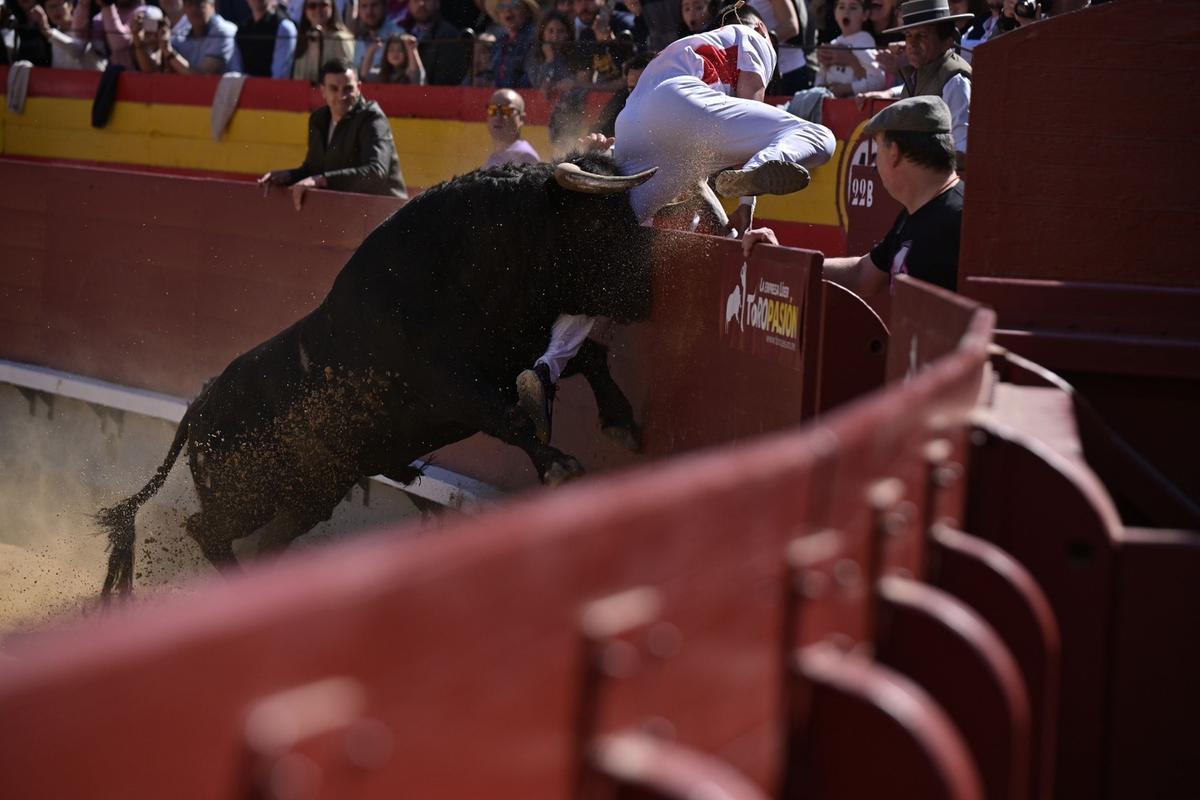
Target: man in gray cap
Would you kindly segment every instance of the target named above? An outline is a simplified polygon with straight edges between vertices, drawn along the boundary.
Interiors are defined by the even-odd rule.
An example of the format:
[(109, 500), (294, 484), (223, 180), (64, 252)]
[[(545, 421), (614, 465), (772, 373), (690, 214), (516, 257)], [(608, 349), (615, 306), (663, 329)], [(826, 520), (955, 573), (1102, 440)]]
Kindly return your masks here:
[[(888, 286), (893, 276), (903, 273), (950, 290), (956, 290), (964, 184), (955, 170), (951, 114), (945, 103), (936, 96), (921, 96), (898, 101), (879, 112), (868, 123), (863, 133), (872, 137), (878, 173), (885, 189), (905, 207), (886, 237), (868, 253), (859, 257), (827, 258), (824, 262), (824, 277), (868, 299)], [(771, 229), (764, 228), (748, 231), (743, 242), (747, 256), (757, 241), (778, 244)]]
[(971, 65), (954, 51), (958, 38), (956, 21), (973, 18), (971, 14), (952, 14), (948, 0), (908, 0), (900, 6), (901, 25), (883, 32), (887, 34), (903, 32), (905, 40), (903, 57), (908, 63), (899, 69), (904, 85), (887, 91), (865, 93), (864, 97), (912, 97), (928, 95), (941, 97), (950, 109), (953, 122), (952, 130), (959, 168), (965, 164), (971, 90)]

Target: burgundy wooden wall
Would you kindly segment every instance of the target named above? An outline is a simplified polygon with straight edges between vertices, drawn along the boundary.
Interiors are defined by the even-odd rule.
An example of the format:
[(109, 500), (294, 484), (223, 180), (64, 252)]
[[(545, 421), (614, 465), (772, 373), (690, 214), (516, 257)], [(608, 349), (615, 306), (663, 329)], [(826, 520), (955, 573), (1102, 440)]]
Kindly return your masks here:
[(1200, 6), (1190, 0), (1151, 0), (1147, 2), (1117, 2), (1054, 18), (994, 40), (975, 52), (968, 187), (964, 211), (962, 257), (963, 275), (1200, 287), (1200, 275), (1187, 255), (1200, 222), (1200, 194), (1190, 162), (1198, 119), (1195, 105), (1179, 98), (1195, 96), (1195, 65), (1200, 58)]
[[(4, 241), (5, 268), (0, 274), (0, 357), (190, 398), (234, 357), (292, 323), (322, 300), (338, 270), (370, 230), (399, 206), (390, 199), (322, 192), (312, 193), (299, 213), (283, 191), (266, 195), (247, 183), (0, 160), (0, 179), (8, 189), (0, 199), (0, 240)], [(600, 435), (590, 391), (580, 377), (566, 382), (557, 408), (556, 445), (579, 456), (588, 468), (604, 468), (776, 430), (812, 415), (818, 406), (820, 364), (840, 369), (839, 349), (855, 349), (854, 374), (831, 383), (819, 405), (828, 409), (882, 383), (882, 329), (868, 308), (859, 302), (842, 302), (835, 307), (837, 336), (821, 338), (825, 308), (818, 253), (760, 246), (748, 266), (749, 288), (740, 288), (741, 249), (738, 244), (709, 237), (663, 233), (655, 240), (654, 315), (646, 322), (611, 332), (613, 369), (645, 427), (646, 454), (635, 457)], [(756, 293), (762, 275), (787, 285), (788, 302), (798, 310), (792, 351), (775, 346), (754, 354), (730, 337), (726, 314), (732, 291)], [(537, 479), (524, 454), (485, 436), (438, 452), (437, 462), (507, 490), (533, 485)]]
[[(277, 696), (273, 707), (314, 735), (356, 720), (386, 734), (368, 772), (338, 773), (341, 748), (326, 762), (321, 796), (569, 797), (591, 737), (645, 725), (679, 744), (719, 758), (764, 789), (777, 789), (788, 767), (780, 737), (788, 711), (790, 652), (807, 653), (799, 679), (832, 706), (820, 687), (862, 700), (856, 737), (884, 727), (905, 742), (918, 741), (944, 797), (980, 798), (980, 777), (956, 728), (924, 688), (863, 656), (878, 627), (876, 580), (887, 571), (899, 581), (886, 625), (895, 657), (929, 652), (926, 639), (895, 628), (901, 619), (956, 619), (963, 654), (997, 641), (983, 622), (949, 597), (923, 594), (916, 607), (904, 600), (906, 580), (923, 576), (927, 520), (960, 523), (964, 484), (932, 492), (928, 446), (936, 441), (942, 458), (961, 465), (966, 445), (964, 422), (980, 394), (992, 315), (978, 308), (971, 315), (943, 314), (947, 327), (965, 321), (964, 346), (931, 363), (916, 378), (805, 429), (588, 482), (405, 543), (382, 536), (351, 540), (319, 554), (295, 554), (174, 601), (102, 615), (80, 630), (26, 641), (0, 673), (0, 785), (8, 796), (230, 797), (244, 794), (275, 754), (249, 711), (273, 693), (309, 684), (307, 693)], [(901, 761), (900, 773), (854, 769), (854, 779), (881, 791), (919, 766)], [(979, 656), (1012, 679), (1012, 662), (986, 651)], [(822, 716), (806, 725), (821, 746), (831, 741)], [(607, 643), (628, 635), (634, 662)], [(594, 601), (640, 587), (641, 591), (597, 607)], [(833, 668), (829, 683), (812, 671), (820, 662)], [(791, 740), (799, 752), (808, 752), (806, 733)], [(934, 293), (932, 303), (962, 302)]]
[[(990, 42), (976, 52), (968, 188), (964, 212), (960, 286), (964, 293), (996, 309), (999, 318), (996, 342), (1066, 377), (1113, 427), (1194, 500), (1200, 503), (1200, 479), (1191, 457), (1200, 443), (1192, 409), (1200, 392), (1200, 334), (1195, 323), (1200, 294), (1200, 275), (1189, 255), (1193, 233), (1200, 225), (1200, 195), (1187, 153), (1195, 146), (1196, 104), (1177, 101), (1195, 95), (1195, 65), (1200, 58), (1200, 4), (1183, 0), (1110, 3), (1049, 20)], [(1132, 521), (1145, 520), (1113, 484), (1124, 515)]]

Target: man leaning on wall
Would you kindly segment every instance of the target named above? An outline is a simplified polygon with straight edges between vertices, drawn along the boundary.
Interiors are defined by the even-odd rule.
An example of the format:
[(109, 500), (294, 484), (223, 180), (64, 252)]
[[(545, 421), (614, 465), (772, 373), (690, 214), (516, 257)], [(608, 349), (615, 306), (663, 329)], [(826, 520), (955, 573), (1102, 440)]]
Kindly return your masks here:
[[(951, 114), (945, 103), (938, 97), (922, 96), (898, 101), (876, 114), (864, 129), (864, 136), (872, 137), (877, 152), (876, 167), (885, 189), (904, 207), (884, 240), (863, 256), (825, 259), (822, 277), (846, 287), (867, 300), (886, 289), (897, 275), (905, 274), (952, 291), (956, 291), (964, 186), (955, 169)], [(747, 258), (757, 241), (779, 244), (771, 228), (750, 229), (742, 242)]]
[(276, 170), (263, 175), (258, 182), (268, 189), (273, 186), (289, 186), (296, 209), (301, 209), (306, 191), (315, 188), (408, 198), (394, 140), (388, 119), (378, 104), (362, 97), (357, 73), (346, 59), (336, 58), (325, 62), (320, 72), (320, 89), (326, 105), (310, 114), (307, 154), (303, 164), (296, 168)]

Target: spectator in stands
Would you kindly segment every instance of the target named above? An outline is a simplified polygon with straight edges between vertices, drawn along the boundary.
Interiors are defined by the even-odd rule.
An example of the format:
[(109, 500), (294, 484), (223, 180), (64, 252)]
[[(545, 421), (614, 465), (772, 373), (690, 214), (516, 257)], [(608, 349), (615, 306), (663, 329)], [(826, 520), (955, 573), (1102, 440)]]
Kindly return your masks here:
[(712, 0), (681, 0), (681, 15), (683, 26), (682, 35), (704, 32), (710, 27), (717, 13)]
[[(151, 6), (145, 6), (134, 15), (130, 22), (130, 29), (133, 42), (132, 51), (136, 67), (139, 71), (153, 73), (162, 72), (166, 69), (164, 57), (170, 49), (170, 44), (173, 28), (170, 21), (163, 13), (161, 9)], [(182, 2), (178, 9), (179, 19), (187, 31), (187, 22), (182, 13)]]
[(221, 74), (230, 69), (235, 56), (237, 27), (217, 14), (213, 0), (183, 0), (184, 14), (188, 21), (187, 29), (181, 34), (178, 27), (172, 34), (162, 59), (163, 69), (179, 74)]
[(845, 97), (884, 89), (887, 85), (887, 79), (877, 60), (877, 53), (872, 35), (862, 29), (866, 19), (864, 0), (837, 0), (836, 6), (837, 22), (842, 33), (829, 44), (817, 49), (817, 58), (820, 65), (813, 88), (795, 93), (788, 106), (790, 112), (810, 121), (822, 122), (824, 100), (828, 98)]
[(864, 27), (874, 36), (877, 47), (886, 48), (890, 43), (902, 41), (902, 34), (891, 32), (897, 25), (897, 0), (872, 0), (868, 13), (868, 24)]
[(348, 59), (338, 58), (326, 62), (320, 70), (320, 89), (326, 105), (310, 114), (307, 153), (303, 164), (297, 168), (272, 171), (262, 176), (258, 182), (266, 187), (290, 186), (295, 208), (300, 210), (306, 190), (317, 188), (406, 198), (407, 194), (391, 129), (388, 119), (377, 103), (363, 98), (355, 71)]
[(419, 53), (417, 40), (409, 34), (404, 33), (391, 36), (385, 44), (372, 43), (366, 52), (364, 63), (370, 63), (374, 58), (375, 49), (385, 50), (380, 66), (365, 76), (363, 80), (370, 82), (392, 84), (424, 85), (426, 81), (426, 72)]
[[(344, 20), (353, 20), (357, 15), (357, 0), (336, 0), (336, 6), (339, 19)], [(289, 18), (298, 23), (304, 18), (306, 0), (286, 0), (286, 10)], [(387, 15), (391, 18), (390, 8)]]
[(298, 35), (296, 26), (276, 0), (249, 0), (250, 18), (239, 24), (236, 39), (238, 59), (235, 63), (235, 70), (252, 76), (288, 79), (292, 76), (294, 55)]
[(574, 0), (576, 51), (583, 67), (590, 68), (592, 83), (597, 84), (596, 88), (617, 89), (621, 84), (622, 63), (632, 52), (632, 29), (635, 21), (631, 14), (615, 10), (611, 3), (604, 0)]
[(470, 72), (464, 79), (464, 85), (476, 87), (493, 87), (493, 73), (492, 69), (493, 57), (493, 50), (496, 45), (496, 37), (490, 33), (484, 32), (477, 36), (472, 47), (472, 68)]
[(1041, 2), (1035, 2), (1032, 14), (1018, 13), (1018, 0), (1003, 0), (1003, 8), (1002, 15), (1004, 19), (1001, 26), (1005, 30), (1010, 30), (1020, 28), (1038, 21), (1042, 16), (1042, 6)]
[[(359, 0), (356, 18), (351, 22), (350, 29), (355, 38), (354, 62), (363, 80), (369, 80), (369, 75), (377, 73), (382, 63), (384, 52), (383, 42), (403, 31), (396, 23), (386, 17), (386, 0)], [(373, 57), (369, 62), (364, 59), (369, 48)]]
[(634, 18), (632, 34), (637, 51), (659, 51), (677, 38), (683, 24), (681, 16), (681, 6), (673, 0), (625, 0), (625, 4)]
[(817, 85), (826, 87), (834, 97), (845, 97), (886, 88), (886, 77), (878, 62), (873, 36), (863, 29), (866, 19), (864, 0), (837, 0), (835, 11), (841, 34), (828, 46), (818, 49), (819, 70), (816, 81)]
[[(18, 0), (9, 6), (14, 26), (15, 48), (13, 62), (24, 60), (31, 62), (35, 66), (51, 67), (52, 63), (52, 46), (50, 40), (42, 33), (39, 17), (44, 20), (46, 16), (36, 0)], [(0, 39), (0, 47), (4, 47), (4, 43)]]
[(1002, 32), (999, 24), (1001, 20), (1004, 4), (1004, 0), (987, 0), (988, 14), (975, 19), (962, 36), (960, 49), (961, 55), (969, 64), (972, 60), (972, 52), (974, 48), (998, 35)]
[(501, 88), (527, 88), (532, 85), (526, 70), (527, 59), (535, 44), (536, 24), (541, 12), (536, 0), (487, 0), (488, 14), (503, 28), (493, 48), (491, 68), (495, 87)]
[[(956, 290), (964, 184), (955, 171), (951, 111), (937, 96), (919, 96), (898, 101), (876, 114), (864, 129), (864, 135), (872, 136), (877, 151), (876, 164), (884, 188), (905, 207), (882, 242), (866, 254), (858, 257), (824, 259), (824, 277), (850, 289), (865, 299), (882, 291), (896, 275), (905, 274), (950, 290)], [(749, 231), (743, 241), (747, 255), (758, 240), (778, 243), (769, 228)]]
[(64, 69), (102, 70), (106, 62), (96, 54), (89, 41), (75, 36), (70, 32), (73, 10), (70, 0), (45, 0), (44, 6), (34, 6), (30, 11), (30, 15), (36, 28), (51, 46), (51, 67)]
[[(749, 6), (760, 15), (769, 30), (777, 38), (778, 72), (778, 87), (772, 90), (786, 95), (812, 87), (813, 71), (809, 66), (801, 41), (807, 20), (807, 5), (803, 2), (796, 3), (791, 0), (749, 0)], [(738, 14), (735, 8), (731, 15)]]
[(903, 32), (905, 39), (903, 52), (908, 64), (900, 69), (903, 85), (881, 92), (866, 92), (859, 96), (884, 98), (935, 95), (941, 97), (950, 109), (954, 122), (953, 132), (959, 167), (964, 167), (967, 148), (971, 86), (971, 66), (954, 51), (958, 36), (955, 20), (963, 15), (951, 15), (947, 0), (908, 0), (901, 7), (902, 25), (892, 30)]
[(544, 14), (538, 26), (536, 47), (530, 52), (529, 63), (526, 68), (532, 86), (554, 92), (565, 92), (574, 86), (578, 64), (573, 62), (571, 49), (574, 40), (571, 19), (552, 9)]
[(107, 4), (101, 2), (99, 13), (91, 14), (93, 6), (90, 2), (79, 2), (75, 8), (71, 31), (75, 37), (88, 40), (97, 54), (107, 59), (109, 64), (131, 68), (135, 66), (132, 49), (133, 39), (129, 25), (135, 13), (143, 7), (141, 0), (116, 0)]
[(354, 37), (343, 22), (332, 0), (305, 0), (303, 17), (300, 22), (292, 77), (314, 83), (321, 80), (322, 65), (334, 59), (341, 59), (353, 63), (355, 44)]
[(493, 151), (485, 163), (484, 167), (495, 167), (506, 163), (521, 164), (533, 164), (539, 161), (540, 157), (530, 142), (521, 137), (521, 132), (525, 119), (525, 104), (523, 98), (516, 92), (510, 89), (500, 89), (494, 92), (486, 109), (488, 129), (493, 143)]
[(410, 22), (408, 32), (415, 36), (419, 44), (418, 53), (427, 72), (427, 82), (431, 85), (459, 85), (467, 72), (468, 49), (462, 40), (462, 32), (442, 17), (440, 0), (410, 0), (408, 7)]
[(654, 53), (637, 53), (624, 66), (625, 85), (617, 91), (601, 111), (596, 122), (592, 128), (592, 132), (608, 137), (615, 137), (615, 122), (617, 117), (623, 109), (630, 94), (636, 86), (643, 72), (655, 55)]

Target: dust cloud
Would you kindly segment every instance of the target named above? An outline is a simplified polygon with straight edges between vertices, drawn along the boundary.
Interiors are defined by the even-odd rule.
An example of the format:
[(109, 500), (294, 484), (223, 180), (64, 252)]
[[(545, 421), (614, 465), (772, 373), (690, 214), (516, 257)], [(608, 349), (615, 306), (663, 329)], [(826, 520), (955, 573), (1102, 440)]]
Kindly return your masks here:
[[(5, 638), (94, 610), (107, 567), (107, 539), (93, 519), (98, 510), (132, 495), (148, 481), (167, 454), (176, 427), (175, 423), (112, 410), (80, 401), (0, 384), (0, 652), (5, 651)], [(184, 452), (162, 488), (138, 513), (134, 574), (135, 603), (166, 592), (188, 592), (200, 577), (218, 575), (185, 531), (185, 519), (199, 508)], [(404, 492), (373, 482), (368, 495), (358, 486), (335, 511), (333, 517), (293, 543), (295, 547), (322, 546), (327, 540), (420, 516)], [(257, 542), (253, 536), (234, 542), (234, 550), (244, 564), (256, 554)]]

